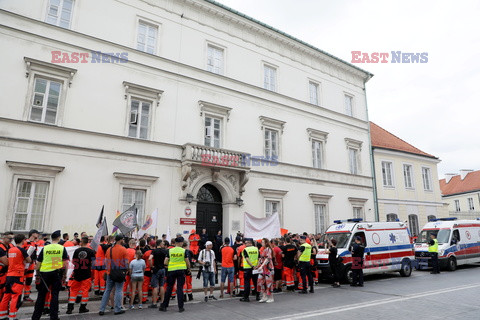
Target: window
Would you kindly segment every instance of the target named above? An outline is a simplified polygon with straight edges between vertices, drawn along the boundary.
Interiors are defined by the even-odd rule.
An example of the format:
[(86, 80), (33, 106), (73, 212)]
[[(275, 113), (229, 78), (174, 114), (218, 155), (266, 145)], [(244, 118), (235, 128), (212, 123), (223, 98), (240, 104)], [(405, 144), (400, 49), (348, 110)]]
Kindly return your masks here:
[(319, 105), (319, 84), (318, 84), (314, 82), (309, 82), (309, 89), (310, 99), (310, 103), (315, 105)]
[(392, 162), (382, 161), (382, 169), (383, 181), (383, 185), (386, 187), (393, 187), (393, 177)]
[(454, 200), (455, 207), (455, 211), (458, 212), (460, 212), (461, 211), (460, 204), (459, 200)]
[(387, 221), (387, 222), (391, 222), (398, 221), (398, 215), (394, 213), (390, 213), (386, 215)]
[(264, 88), (271, 91), (276, 91), (276, 74), (277, 70), (273, 67), (268, 65), (264, 65)]
[(221, 140), (221, 120), (217, 118), (214, 118), (209, 116), (205, 116), (205, 133), (204, 142), (206, 146), (214, 147), (216, 148), (220, 148), (221, 146), (220, 142)]
[(413, 189), (414, 188), (413, 184), (413, 180), (412, 165), (404, 164), (403, 167), (404, 178), (405, 188)]
[(47, 195), (49, 183), (47, 182), (24, 180), (18, 180), (13, 225), (13, 230), (18, 231), (34, 229), (41, 230), (43, 229), (43, 220), (45, 215)]
[(324, 234), (327, 228), (326, 209), (326, 205), (324, 204), (316, 204), (314, 205), (315, 223), (315, 233), (319, 233)]
[(272, 157), (278, 157), (278, 131), (269, 129), (265, 129), (265, 130), (264, 151), (265, 155), (268, 159), (272, 159)]
[(30, 120), (33, 121), (51, 124), (56, 124), (56, 117), (59, 104), (60, 93), (62, 88), (62, 83), (58, 82), (41, 78), (36, 78), (34, 84), (34, 89), (32, 105), (31, 104)]
[(348, 150), (349, 154), (349, 163), (350, 173), (353, 174), (358, 174), (358, 150), (353, 148), (349, 148)]
[(410, 214), (408, 217), (409, 224), (409, 228), (412, 235), (413, 236), (417, 236), (419, 235), (419, 231), (418, 216), (415, 214)]
[(436, 220), (436, 216), (434, 215), (428, 215), (427, 217), (427, 221), (432, 221)]
[(46, 22), (50, 24), (58, 26), (69, 29), (71, 25), (72, 16), (73, 8), (73, 0), (49, 0), (47, 11)]
[(68, 89), (77, 70), (55, 64), (46, 62), (25, 57), (26, 71), (28, 79), (28, 94), (26, 98), (26, 106), (24, 110), (24, 120), (54, 125), (62, 125), (63, 113)]
[(353, 116), (353, 97), (348, 95), (346, 95), (344, 96), (345, 104), (345, 113), (349, 116)]
[(313, 140), (312, 143), (313, 166), (315, 168), (322, 169), (323, 167), (323, 142), (315, 140)]
[(149, 128), (151, 107), (151, 103), (135, 99), (131, 99), (130, 118), (129, 125), (129, 129), (128, 136), (130, 137), (144, 139), (148, 139)]
[(146, 190), (123, 188), (122, 207), (122, 212), (123, 212), (130, 208), (134, 203), (137, 208), (137, 220), (140, 225), (144, 220), (145, 202)]
[(224, 49), (214, 46), (209, 44), (207, 47), (207, 70), (214, 73), (222, 75), (224, 74)]
[(278, 201), (276, 201), (266, 200), (266, 217), (268, 217), (275, 213), (279, 213), (280, 202)]
[(156, 53), (156, 46), (157, 41), (158, 27), (154, 25), (147, 23), (143, 21), (139, 21), (138, 28), (137, 40), (137, 44), (136, 48), (141, 51), (152, 54)]
[(363, 214), (363, 207), (353, 207), (353, 218), (356, 219), (364, 219)]
[(161, 94), (162, 96), (163, 91), (128, 82), (123, 82), (125, 89), (125, 97), (127, 101), (127, 122), (126, 135), (133, 138), (144, 139), (150, 139), (153, 135), (153, 127), (155, 111), (154, 107), (159, 105)]
[(430, 168), (424, 167), (422, 169), (422, 175), (424, 190), (429, 191), (433, 190), (432, 189), (431, 177), (431, 173)]
[(473, 198), (469, 198), (467, 199), (468, 201), (469, 211), (473, 211), (475, 210), (474, 205), (474, 203)]

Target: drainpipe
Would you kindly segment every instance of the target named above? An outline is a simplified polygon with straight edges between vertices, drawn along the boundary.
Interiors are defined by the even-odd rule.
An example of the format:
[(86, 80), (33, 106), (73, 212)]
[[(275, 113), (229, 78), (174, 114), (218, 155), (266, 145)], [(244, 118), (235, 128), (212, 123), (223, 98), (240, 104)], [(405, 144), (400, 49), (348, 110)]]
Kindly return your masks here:
[(371, 144), (371, 140), (370, 125), (368, 113), (368, 106), (366, 94), (366, 82), (374, 75), (370, 74), (369, 74), (367, 78), (364, 80), (364, 88), (365, 96), (364, 94), (365, 101), (366, 111), (368, 126), (369, 152), (371, 167), (372, 177), (374, 205), (375, 221), (380, 221), (379, 215), (377, 191), (376, 182), (375, 165), (373, 153), (373, 149)]

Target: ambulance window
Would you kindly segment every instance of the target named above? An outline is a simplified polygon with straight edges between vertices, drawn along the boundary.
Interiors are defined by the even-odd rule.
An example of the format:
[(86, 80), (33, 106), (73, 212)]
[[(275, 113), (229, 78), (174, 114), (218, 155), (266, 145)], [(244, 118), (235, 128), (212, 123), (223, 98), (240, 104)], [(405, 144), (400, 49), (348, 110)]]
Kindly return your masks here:
[(455, 244), (459, 242), (460, 240), (460, 234), (458, 230), (459, 229), (453, 231), (453, 232), (451, 244)]
[(366, 240), (364, 232), (356, 232), (352, 240), (352, 245), (355, 241), (355, 239), (358, 235), (362, 240), (361, 241), (363, 245), (366, 245)]

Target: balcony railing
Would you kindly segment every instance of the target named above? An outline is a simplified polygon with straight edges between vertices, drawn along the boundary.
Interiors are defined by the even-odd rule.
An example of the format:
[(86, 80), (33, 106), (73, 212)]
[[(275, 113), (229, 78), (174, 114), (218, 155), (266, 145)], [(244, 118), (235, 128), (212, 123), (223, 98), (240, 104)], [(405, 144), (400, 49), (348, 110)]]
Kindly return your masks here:
[(222, 167), (226, 167), (242, 169), (249, 169), (249, 162), (244, 161), (246, 154), (241, 152), (206, 146), (193, 144), (185, 144), (183, 147), (182, 160), (183, 162), (188, 161), (194, 162), (204, 166), (215, 167), (213, 166)]

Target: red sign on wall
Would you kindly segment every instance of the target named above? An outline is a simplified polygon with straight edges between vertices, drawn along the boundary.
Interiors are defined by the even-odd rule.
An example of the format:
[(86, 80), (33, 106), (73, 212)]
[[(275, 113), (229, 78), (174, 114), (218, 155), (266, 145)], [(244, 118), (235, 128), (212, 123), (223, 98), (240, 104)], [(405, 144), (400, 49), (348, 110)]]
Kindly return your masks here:
[(180, 218), (180, 225), (196, 225), (196, 218)]

